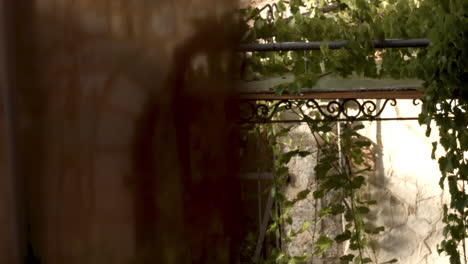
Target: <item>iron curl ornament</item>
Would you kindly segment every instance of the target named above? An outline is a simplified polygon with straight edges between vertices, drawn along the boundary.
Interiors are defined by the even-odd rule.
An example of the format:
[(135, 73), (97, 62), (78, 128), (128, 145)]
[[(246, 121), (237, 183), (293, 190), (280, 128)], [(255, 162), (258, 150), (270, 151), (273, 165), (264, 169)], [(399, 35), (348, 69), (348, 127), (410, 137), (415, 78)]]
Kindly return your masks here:
[[(376, 99), (372, 100), (366, 99), (321, 100), (311, 99), (294, 99), (272, 100), (263, 100), (245, 99), (237, 102), (240, 109), (240, 123), (282, 123), (305, 122), (305, 119), (275, 119), (274, 117), (283, 110), (293, 110), (293, 107), (301, 107), (310, 110), (309, 117), (315, 117), (315, 119), (307, 118), (307, 122), (314, 121), (365, 121), (408, 120), (417, 120), (417, 117), (409, 117), (381, 118), (380, 116), (387, 106), (395, 107), (397, 104), (397, 99), (381, 99), (382, 103), (377, 103)], [(413, 105), (417, 106), (421, 103), (421, 99), (413, 99)]]

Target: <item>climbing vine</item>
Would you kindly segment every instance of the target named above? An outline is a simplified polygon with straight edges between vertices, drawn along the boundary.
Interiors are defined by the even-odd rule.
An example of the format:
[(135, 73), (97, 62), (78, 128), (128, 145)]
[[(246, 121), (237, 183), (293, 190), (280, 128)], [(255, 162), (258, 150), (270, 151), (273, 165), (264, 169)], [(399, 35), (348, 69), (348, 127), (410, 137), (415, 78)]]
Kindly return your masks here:
[[(361, 165), (364, 161), (362, 153), (362, 149), (370, 146), (370, 142), (361, 138), (357, 131), (364, 127), (361, 125), (353, 126), (349, 125), (344, 128), (340, 138), (340, 143), (336, 144), (330, 144), (324, 137), (324, 145), (320, 148), (322, 155), (315, 169), (315, 176), (319, 184), (314, 192), (314, 199), (323, 198), (326, 193), (332, 193), (333, 197), (327, 206), (321, 209), (320, 216), (335, 215), (343, 214), (346, 221), (344, 232), (336, 236), (334, 240), (339, 243), (349, 240), (350, 244), (349, 248), (357, 253), (353, 254), (348, 254), (340, 257), (341, 263), (346, 263), (354, 261), (356, 263), (367, 263), (373, 261), (365, 253), (368, 241), (367, 235), (376, 234), (384, 230), (384, 227), (372, 227), (365, 222), (363, 216), (370, 211), (369, 206), (377, 203), (375, 200), (365, 199), (361, 196), (361, 189), (366, 183), (365, 177), (359, 174), (365, 171), (373, 169), (369, 167), (358, 171), (352, 169), (351, 162)], [(334, 241), (325, 235), (321, 235), (314, 247), (319, 249), (316, 253), (322, 253)], [(312, 131), (321, 131), (326, 134), (331, 128), (328, 124), (321, 126), (316, 125), (316, 123), (307, 123)], [(343, 157), (341, 161), (337, 155), (339, 149), (343, 150)]]
[[(245, 34), (243, 39), (244, 43), (262, 43), (296, 41), (347, 41), (347, 46), (338, 50), (330, 50), (327, 45), (321, 45), (320, 50), (308, 51), (287, 51), (247, 53), (243, 56), (244, 64), (243, 79), (248, 80), (262, 79), (266, 76), (291, 74), (295, 76), (294, 81), (271, 88), (278, 94), (287, 93), (300, 93), (302, 88), (311, 87), (323, 76), (330, 73), (342, 76), (359, 75), (375, 78), (391, 77), (396, 78), (417, 78), (424, 81), (424, 101), (419, 119), (420, 123), (427, 126), (427, 135), (431, 134), (431, 122), (436, 124), (440, 138), (438, 142), (434, 142), (432, 157), (438, 159), (441, 173), (440, 186), (449, 190), (451, 199), (449, 204), (444, 206), (444, 238), (438, 246), (439, 253), (449, 255), (451, 263), (467, 263), (466, 246), (468, 200), (465, 188), (468, 175), (468, 161), (465, 154), (468, 148), (468, 0), (347, 0), (280, 0), (263, 8), (250, 7), (240, 10), (245, 23)], [(432, 43), (426, 48), (374, 49), (372, 40), (418, 38), (428, 38)], [(348, 171), (341, 171), (345, 176), (341, 180), (347, 179), (346, 187), (351, 189), (344, 191), (348, 200), (355, 197), (353, 183), (359, 176), (354, 179)], [(338, 170), (331, 174), (321, 171), (320, 162), (317, 168), (317, 176), (324, 185), (336, 174), (340, 174)], [(365, 244), (360, 236), (346, 233), (346, 238), (353, 239), (355, 243)], [(348, 217), (354, 230), (362, 226), (360, 222)], [(438, 146), (442, 146), (445, 152), (442, 156), (436, 157), (435, 151)], [(353, 155), (351, 146), (343, 146), (343, 150)], [(363, 256), (359, 256), (358, 262), (368, 262)], [(355, 205), (347, 204), (358, 209), (358, 199)], [(310, 124), (313, 129), (321, 129)], [(327, 186), (323, 191), (330, 191)], [(357, 160), (351, 157), (348, 161)], [(340, 207), (338, 213), (344, 209)]]
[(420, 123), (427, 125), (427, 134), (431, 134), (431, 121), (435, 121), (440, 137), (439, 142), (433, 142), (433, 154), (439, 144), (443, 147), (445, 154), (438, 159), (441, 173), (440, 185), (443, 189), (446, 182), (451, 198), (450, 205), (444, 205), (444, 215), (443, 219), (445, 226), (443, 233), (445, 238), (438, 247), (439, 254), (443, 252), (449, 255), (451, 263), (467, 263), (466, 241), (468, 216), (467, 215), (468, 200), (465, 188), (468, 177), (468, 161), (465, 153), (468, 149), (468, 67), (468, 1), (430, 1), (431, 6), (434, 17), (434, 25), (438, 25), (439, 29), (430, 31), (430, 37), (433, 44), (428, 50), (426, 55), (422, 60), (424, 73), (419, 77), (426, 81), (425, 90), (425, 102), (420, 118)]
[[(375, 226), (364, 219), (366, 215), (377, 202), (364, 195), (363, 188), (366, 184), (366, 179), (363, 175), (364, 172), (373, 170), (372, 166), (366, 162), (363, 150), (370, 148), (371, 142), (357, 133), (364, 125), (346, 124), (341, 131), (337, 133), (336, 126), (320, 117), (319, 113), (306, 113), (303, 109), (303, 103), (296, 103), (294, 107), (286, 109), (297, 115), (307, 126), (317, 148), (315, 152), (310, 149), (304, 150), (295, 146), (287, 150), (283, 147), (284, 139), (293, 128), (293, 126), (279, 127), (274, 124), (262, 124), (255, 127), (252, 131), (256, 131), (258, 136), (265, 135), (273, 149), (275, 160), (273, 169), (275, 176), (271, 194), (281, 209), (279, 215), (276, 210), (272, 214), (272, 221), (267, 231), (281, 238), (283, 243), (288, 243), (299, 234), (312, 229), (312, 239), (313, 255), (320, 256), (325, 252), (335, 243), (342, 243), (349, 241), (349, 253), (340, 257), (340, 263), (361, 263), (378, 262), (371, 258), (369, 243), (372, 236), (385, 230), (383, 226)], [(288, 184), (289, 172), (288, 163), (295, 157), (307, 157), (312, 155), (318, 159), (315, 169), (315, 185), (313, 189), (309, 187), (299, 192), (294, 199), (288, 199), (283, 193)], [(305, 220), (298, 230), (292, 229), (293, 219), (289, 213), (291, 208), (301, 201), (308, 198), (310, 191), (315, 201), (314, 207), (316, 211), (313, 223)], [(273, 249), (270, 255), (263, 263), (300, 263), (311, 257), (305, 252), (301, 255), (290, 255), (284, 245)], [(317, 234), (316, 227), (323, 219), (339, 215), (343, 217), (346, 223), (343, 232), (335, 236), (323, 234)], [(317, 200), (325, 202), (318, 211)], [(394, 263), (397, 259), (393, 259), (382, 263)], [(312, 120), (311, 116), (317, 115)]]

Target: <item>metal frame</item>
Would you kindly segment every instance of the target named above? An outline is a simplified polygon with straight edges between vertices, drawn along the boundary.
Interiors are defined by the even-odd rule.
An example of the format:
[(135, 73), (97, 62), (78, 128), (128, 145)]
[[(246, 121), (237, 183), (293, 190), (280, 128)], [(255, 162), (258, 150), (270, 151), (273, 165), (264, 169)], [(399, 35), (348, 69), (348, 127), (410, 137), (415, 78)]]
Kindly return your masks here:
[[(240, 120), (241, 123), (266, 123), (270, 122), (279, 123), (304, 122), (306, 120), (273, 120), (273, 118), (281, 106), (287, 110), (291, 110), (294, 105), (305, 105), (307, 108), (318, 111), (322, 117), (314, 121), (318, 122), (325, 121), (359, 121), (374, 120), (378, 121), (397, 120), (417, 120), (417, 117), (388, 118), (380, 118), (379, 116), (387, 105), (397, 106), (397, 99), (413, 99), (413, 104), (416, 106), (422, 102), (423, 93), (414, 89), (409, 90), (398, 90), (384, 91), (380, 90), (327, 92), (320, 92), (310, 93), (303, 95), (283, 95), (279, 96), (271, 94), (242, 94), (238, 96), (239, 104), (243, 115)], [(239, 50), (240, 52), (292, 51), (320, 50), (321, 46), (326, 45), (330, 49), (337, 49), (346, 48), (348, 41), (323, 41), (319, 42), (290, 42), (258, 44), (260, 43), (240, 45)], [(378, 40), (371, 40), (372, 48), (376, 49), (397, 48), (424, 48), (430, 45), (430, 39), (386, 39), (382, 41)], [(385, 99), (383, 104), (379, 110), (375, 103), (371, 99)], [(354, 103), (357, 114), (348, 114), (348, 106)], [(317, 99), (333, 99), (325, 104), (327, 105), (321, 105)], [(308, 119), (309, 122), (315, 120)], [(363, 99), (361, 102), (357, 99)]]
[[(240, 123), (291, 123), (333, 121), (331, 122), (344, 121), (383, 121), (406, 120), (417, 120), (417, 117), (380, 118), (380, 115), (388, 104), (394, 107), (398, 104), (396, 99), (384, 99), (383, 104), (379, 106), (371, 99), (364, 99), (360, 100), (355, 98), (349, 98), (345, 99), (338, 99), (323, 101), (321, 102), (315, 99), (294, 99), (272, 100), (263, 100), (261, 101), (253, 99), (249, 100), (242, 100), (238, 102), (241, 112)], [(280, 110), (292, 110), (295, 107), (305, 107), (310, 110), (315, 110), (319, 117), (314, 119), (310, 115), (307, 119), (285, 119), (275, 120), (274, 118)], [(421, 105), (422, 99), (413, 98), (413, 106)], [(352, 112), (348, 110), (356, 110)]]

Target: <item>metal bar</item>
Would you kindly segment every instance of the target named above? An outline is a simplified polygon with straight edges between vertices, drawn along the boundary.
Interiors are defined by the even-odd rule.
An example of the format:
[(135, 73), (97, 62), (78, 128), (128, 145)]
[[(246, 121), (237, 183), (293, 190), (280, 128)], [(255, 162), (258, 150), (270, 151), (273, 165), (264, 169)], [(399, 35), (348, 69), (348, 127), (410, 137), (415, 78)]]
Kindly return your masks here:
[[(322, 103), (314, 99), (302, 100), (296, 101), (286, 99), (268, 103), (264, 103), (253, 100), (249, 100), (239, 101), (243, 113), (239, 121), (243, 123), (296, 123), (307, 122), (300, 117), (290, 120), (272, 120), (280, 108), (283, 108), (288, 111), (294, 107), (304, 106), (315, 111), (321, 116), (310, 121), (315, 122), (360, 121), (375, 121), (398, 120), (415, 120), (419, 118), (415, 117), (380, 118), (380, 115), (385, 107), (389, 105), (394, 107), (398, 104), (396, 99), (385, 99), (384, 103), (379, 111), (375, 111), (378, 109), (375, 102), (371, 100), (360, 100), (354, 99), (342, 99), (327, 101)], [(424, 101), (421, 99), (412, 99), (414, 107), (420, 105)], [(351, 106), (357, 111), (354, 113), (348, 113), (347, 109)]]
[[(239, 47), (239, 51), (244, 52), (255, 52), (278, 51), (292, 51), (315, 50), (320, 50), (320, 46), (324, 44), (328, 46), (329, 49), (340, 49), (346, 47), (349, 41), (321, 41), (319, 42), (289, 42), (275, 43), (257, 44), (259, 43), (251, 44), (244, 44)], [(392, 48), (421, 47), (421, 48), (429, 46), (431, 40), (427, 39), (386, 39), (383, 41), (373, 40), (373, 48), (383, 49), (386, 48)]]
[(270, 192), (268, 197), (269, 197), (265, 208), (262, 225), (260, 231), (259, 237), (258, 238), (253, 260), (254, 263), (258, 263), (260, 258), (260, 255), (264, 240), (270, 218), (270, 213), (272, 209), (274, 199)]
[(332, 122), (349, 121), (353, 122), (358, 121), (397, 121), (414, 120), (418, 120), (418, 117), (401, 117), (399, 118), (380, 118), (370, 119), (366, 118), (348, 119), (339, 118), (341, 119), (319, 120), (308, 121), (302, 120), (272, 120), (265, 122), (258, 121), (258, 122), (254, 121), (248, 122), (245, 123), (257, 124), (270, 123), (295, 123), (316, 122)]

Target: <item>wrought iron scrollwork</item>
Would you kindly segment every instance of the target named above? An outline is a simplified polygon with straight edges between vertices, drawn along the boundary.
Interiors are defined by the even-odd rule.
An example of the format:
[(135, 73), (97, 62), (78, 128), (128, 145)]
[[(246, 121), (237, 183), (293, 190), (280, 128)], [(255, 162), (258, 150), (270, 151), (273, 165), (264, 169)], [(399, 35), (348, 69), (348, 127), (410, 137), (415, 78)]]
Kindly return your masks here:
[[(310, 110), (318, 112), (321, 118), (319, 121), (323, 120), (332, 121), (346, 121), (369, 120), (383, 120), (379, 118), (381, 114), (388, 105), (395, 107), (397, 104), (397, 99), (382, 99), (384, 102), (378, 105), (375, 100), (369, 100), (349, 99), (325, 101), (320, 101), (312, 99), (302, 100), (264, 100), (260, 101), (252, 100), (244, 100), (240, 101), (239, 105), (241, 109), (241, 123), (257, 123), (280, 122), (300, 122), (304, 120), (274, 120), (274, 116), (281, 110), (291, 110), (293, 106), (300, 107), (305, 107)], [(423, 101), (419, 99), (414, 99), (413, 103), (416, 107)], [(417, 118), (390, 118), (384, 120), (412, 119)]]
[(417, 106), (425, 102), (421, 99), (415, 98), (417, 99), (413, 99), (413, 105)]
[[(342, 101), (330, 101), (325, 107), (320, 105), (319, 102), (313, 99), (308, 99), (305, 104), (309, 108), (318, 110), (322, 116), (326, 119), (331, 119), (331, 120), (339, 118), (343, 116), (344, 117), (351, 120), (363, 117), (371, 119), (378, 117), (382, 112), (389, 101), (391, 106), (396, 106), (397, 103), (395, 99), (386, 99), (383, 104), (379, 111), (375, 102), (370, 100), (366, 100), (360, 103), (357, 99), (346, 99)], [(354, 109), (355, 111), (354, 113), (349, 113), (349, 109)], [(356, 106), (353, 108), (352, 106), (353, 103)]]
[(293, 102), (290, 100), (285, 100), (275, 101), (271, 100), (263, 101), (263, 103), (258, 103), (258, 101), (252, 100), (240, 101), (241, 115), (241, 123), (256, 122), (266, 122), (271, 121), (273, 117), (282, 107), (286, 110), (290, 110), (293, 106)]

